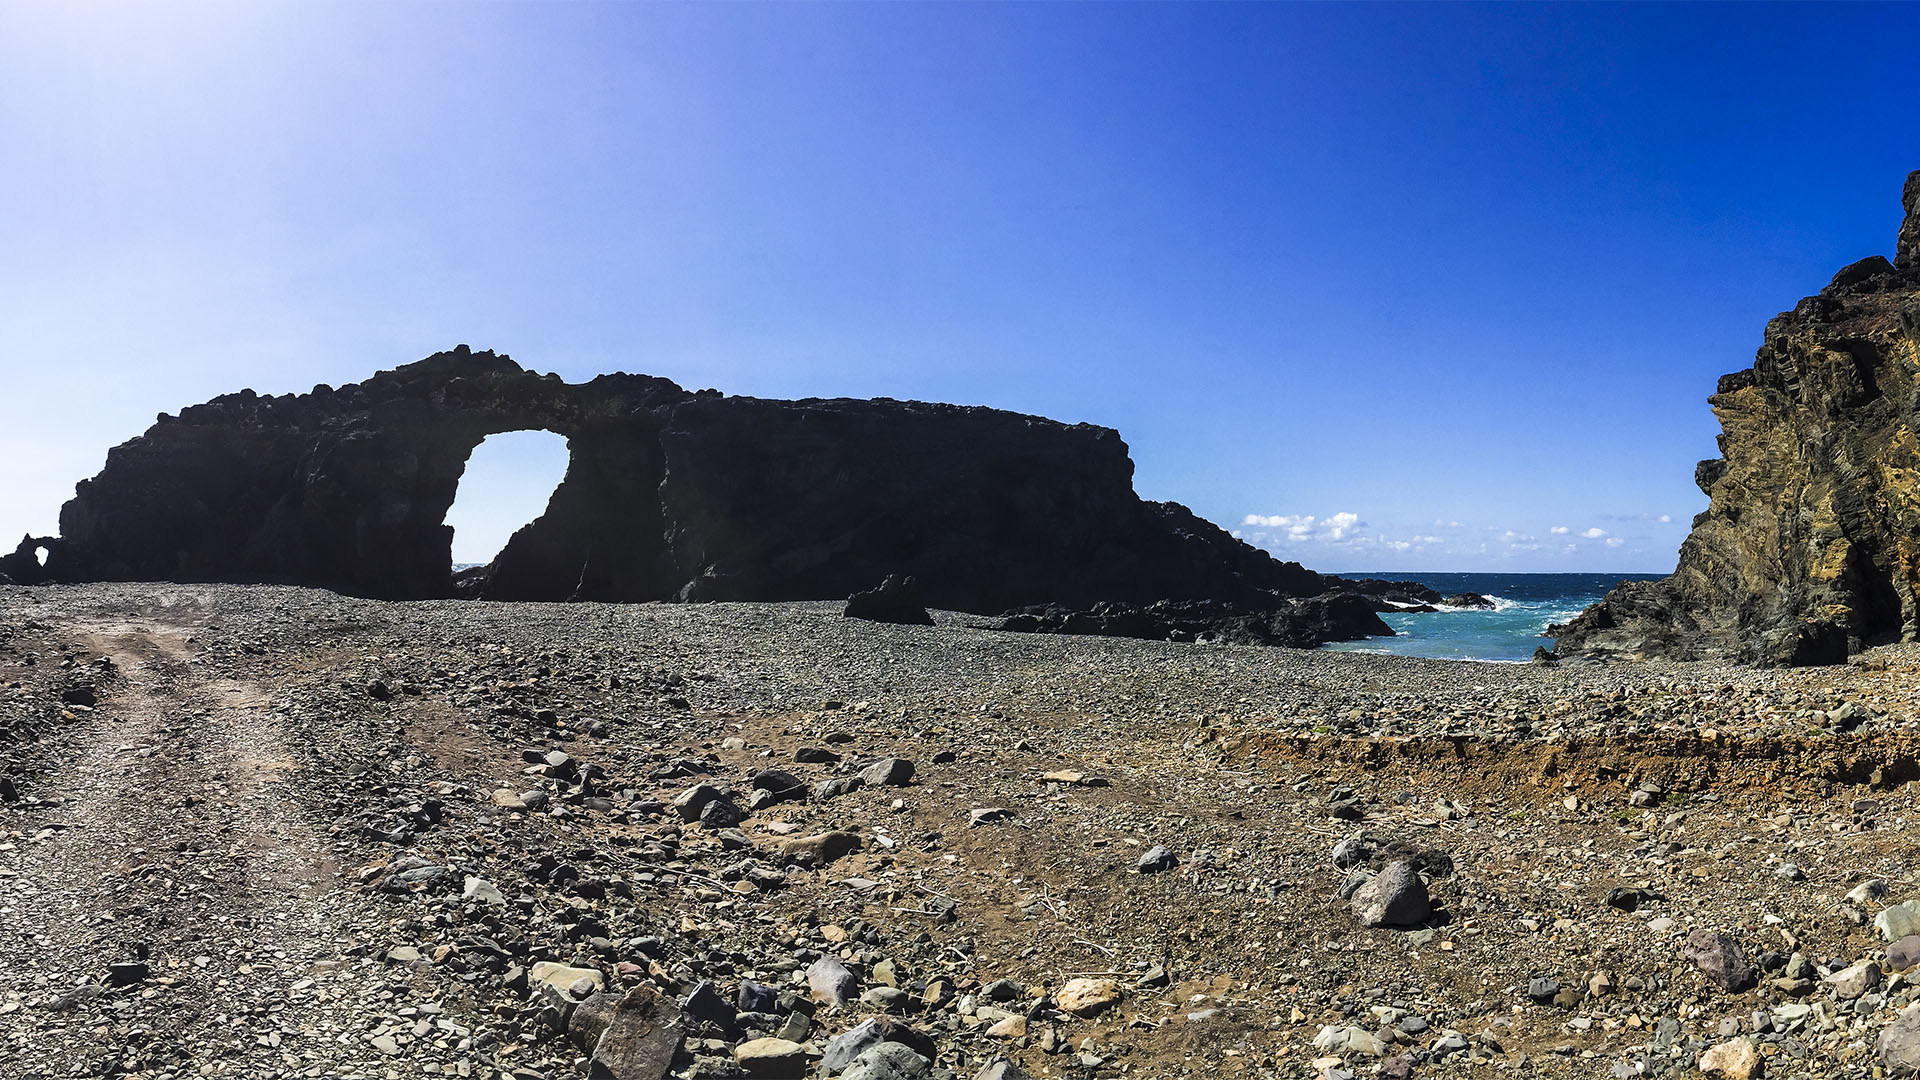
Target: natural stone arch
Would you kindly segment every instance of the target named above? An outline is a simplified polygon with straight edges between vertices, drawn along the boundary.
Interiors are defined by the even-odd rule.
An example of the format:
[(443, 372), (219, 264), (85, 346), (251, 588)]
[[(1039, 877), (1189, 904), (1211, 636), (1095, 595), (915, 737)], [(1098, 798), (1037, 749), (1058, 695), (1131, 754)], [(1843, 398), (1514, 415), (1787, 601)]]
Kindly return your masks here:
[(145, 580), (290, 583), (391, 600), (456, 596), (446, 518), (470, 453), (488, 435), (543, 428), (569, 440), (569, 465), (544, 514), (510, 539), (477, 595), (512, 600), (840, 600), (895, 573), (916, 575), (929, 606), (988, 613), (1028, 604), (1223, 600), (1271, 611), (1284, 597), (1317, 595), (1328, 579), (1249, 547), (1177, 504), (1142, 502), (1132, 490), (1132, 464), (1117, 431), (982, 408), (900, 401), (833, 399), (774, 401), (684, 390), (664, 378), (612, 373), (578, 384), (524, 370), (505, 356), (459, 348), (347, 386), (273, 397), (242, 391), (188, 409), (112, 450), (100, 475), (79, 484), (44, 572), (58, 581)]
[(570, 449), (567, 438), (544, 428), (532, 428), (487, 435), (469, 455), (458, 482), (455, 498), (443, 521), (451, 531), (452, 563), (457, 578), (471, 579), (476, 575), (460, 568), (466, 564), (480, 571), (491, 565), (515, 535), (545, 515), (566, 472)]

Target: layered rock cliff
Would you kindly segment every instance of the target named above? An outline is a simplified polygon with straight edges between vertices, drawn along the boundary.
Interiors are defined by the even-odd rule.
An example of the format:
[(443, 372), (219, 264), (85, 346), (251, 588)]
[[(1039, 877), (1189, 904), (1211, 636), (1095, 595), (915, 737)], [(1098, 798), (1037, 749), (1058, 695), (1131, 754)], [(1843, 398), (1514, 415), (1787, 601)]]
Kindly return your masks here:
[[(778, 600), (844, 598), (895, 573), (913, 575), (930, 606), (989, 613), (1025, 605), (1210, 600), (1271, 612), (1337, 583), (1244, 544), (1177, 504), (1142, 501), (1134, 494), (1128, 449), (1115, 431), (983, 408), (878, 400), (772, 401), (685, 390), (662, 378), (615, 374), (576, 384), (526, 371), (505, 356), (459, 348), (343, 388), (270, 398), (244, 391), (189, 408), (110, 452), (106, 466), (63, 508), (58, 540), (31, 540), (19, 573), (61, 581), (144, 580), (293, 583), (390, 600), (455, 596), (446, 516), (470, 452), (490, 433), (543, 428), (567, 437), (571, 461), (544, 514), (519, 532), (463, 592), (483, 598), (522, 600)], [(30, 547), (50, 552), (41, 569)]]
[(1920, 171), (1904, 185), (1905, 216), (1892, 262), (1875, 255), (1841, 270), (1827, 287), (1770, 321), (1753, 367), (1722, 377), (1709, 402), (1721, 423), (1720, 458), (1699, 463), (1695, 479), (1712, 500), (1682, 546), (1676, 572), (1663, 580), (1623, 585), (1561, 630), (1557, 652), (1727, 656), (1767, 665), (1834, 663), (1871, 642), (1913, 639), (1920, 630)]

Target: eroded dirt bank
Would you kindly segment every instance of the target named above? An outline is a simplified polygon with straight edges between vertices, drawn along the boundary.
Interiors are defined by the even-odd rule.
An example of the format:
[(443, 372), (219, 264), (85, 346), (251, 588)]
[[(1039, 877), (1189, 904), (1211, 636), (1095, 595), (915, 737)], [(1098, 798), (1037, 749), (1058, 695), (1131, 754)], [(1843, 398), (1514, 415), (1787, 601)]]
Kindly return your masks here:
[[(1880, 1036), (1911, 1000), (1902, 952), (1872, 925), (1887, 906), (1920, 896), (1912, 834), (1920, 651), (1880, 649), (1848, 668), (1766, 673), (1688, 664), (1517, 666), (990, 633), (952, 615), (927, 628), (843, 621), (829, 605), (634, 606), (376, 603), (284, 588), (103, 586), (0, 591), (0, 1076), (585, 1076), (595, 1034), (575, 1002), (599, 987), (680, 1014), (685, 1037), (670, 1075), (973, 1076), (1008, 1066), (1038, 1076), (1699, 1075), (1836, 1076), (1873, 1076)], [(1399, 858), (1421, 869), (1435, 912), (1414, 928), (1366, 929), (1341, 893)], [(1695, 931), (1723, 932), (1754, 970), (1751, 987), (1685, 952)], [(844, 1035), (887, 1016), (900, 1053), (854, 1053)]]

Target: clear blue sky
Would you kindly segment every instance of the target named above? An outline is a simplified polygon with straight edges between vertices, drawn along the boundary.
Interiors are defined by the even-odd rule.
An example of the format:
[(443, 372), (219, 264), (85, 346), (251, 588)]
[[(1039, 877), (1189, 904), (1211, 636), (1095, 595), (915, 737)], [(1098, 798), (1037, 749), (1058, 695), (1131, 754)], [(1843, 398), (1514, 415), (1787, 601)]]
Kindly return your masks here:
[(1172, 499), (1318, 569), (1666, 570), (1701, 497), (1690, 478), (1717, 431), (1703, 400), (1717, 375), (1749, 365), (1764, 323), (1853, 259), (1891, 251), (1904, 175), (1920, 165), (1919, 6), (1153, 5), (134, 4), (128, 3), (0, 5), (0, 365), (0, 530), (49, 532), (72, 485), (161, 412), (244, 386), (276, 393), (350, 381), (463, 341), (575, 379), (619, 369), (762, 396), (887, 396), (983, 404), (1118, 427), (1132, 447), (1141, 495)]

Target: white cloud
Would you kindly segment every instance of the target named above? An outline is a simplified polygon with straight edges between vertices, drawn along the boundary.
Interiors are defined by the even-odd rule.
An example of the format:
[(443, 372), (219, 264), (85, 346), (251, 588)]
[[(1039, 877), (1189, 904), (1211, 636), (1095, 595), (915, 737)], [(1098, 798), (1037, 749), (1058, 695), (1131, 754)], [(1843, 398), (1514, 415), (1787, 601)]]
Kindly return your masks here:
[(1551, 534), (1556, 536), (1569, 534), (1570, 530), (1567, 526), (1553, 526), (1550, 530)]
[(1605, 540), (1605, 546), (1610, 548), (1619, 547), (1624, 543), (1624, 539), (1617, 537), (1610, 537)]
[(1247, 514), (1243, 520), (1243, 526), (1283, 531), (1291, 542), (1313, 540), (1337, 543), (1347, 541), (1353, 530), (1363, 525), (1358, 515), (1351, 512), (1339, 512), (1323, 518), (1313, 515), (1269, 515)]
[(1507, 530), (1500, 535), (1502, 540), (1511, 544), (1529, 542), (1535, 539), (1533, 536), (1512, 530)]
[(1582, 536), (1589, 539), (1598, 539), (1608, 536), (1607, 531), (1596, 527), (1591, 527), (1580, 534)]
[(1661, 523), (1670, 523), (1672, 519), (1670, 514), (1659, 514), (1656, 520)]

